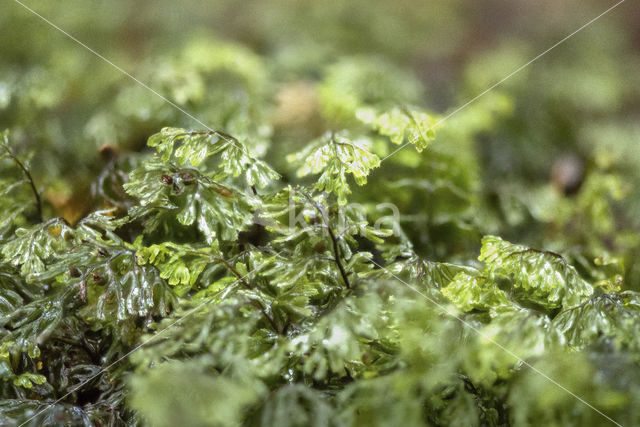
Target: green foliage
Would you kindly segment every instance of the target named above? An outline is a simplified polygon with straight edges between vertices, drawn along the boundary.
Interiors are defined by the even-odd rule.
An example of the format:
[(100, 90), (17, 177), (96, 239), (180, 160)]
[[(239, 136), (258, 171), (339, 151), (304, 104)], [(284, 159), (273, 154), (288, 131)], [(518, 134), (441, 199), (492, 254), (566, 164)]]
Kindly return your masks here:
[(554, 320), (555, 326), (564, 334), (571, 345), (577, 348), (583, 348), (601, 340), (603, 336), (618, 348), (623, 348), (635, 353), (638, 349), (638, 329), (640, 325), (638, 321), (637, 313), (640, 308), (637, 292), (626, 291), (626, 292), (599, 295), (592, 298), (579, 305), (567, 309), (560, 313)]
[[(219, 233), (224, 240), (234, 240), (238, 231), (248, 226), (252, 219), (252, 197), (244, 194), (231, 183), (232, 179), (245, 172), (246, 183), (251, 186), (263, 187), (280, 176), (263, 162), (252, 158), (245, 147), (237, 139), (220, 132), (188, 132), (182, 129), (166, 128), (149, 139), (149, 145), (155, 148), (159, 158), (151, 158), (130, 173), (130, 181), (122, 186), (130, 195), (139, 199), (139, 206), (133, 206), (131, 216), (144, 218), (146, 231), (151, 232), (160, 227), (168, 233), (175, 221), (184, 226), (196, 225), (208, 243), (212, 243)], [(203, 163), (206, 158), (217, 154), (219, 158), (216, 170)], [(183, 168), (185, 163), (201, 169)]]
[(431, 140), (435, 139), (435, 133), (433, 129), (436, 122), (432, 117), (421, 111), (412, 110), (408, 108), (396, 108), (389, 111), (378, 115), (374, 110), (366, 109), (361, 109), (356, 113), (359, 119), (370, 126), (382, 135), (389, 137), (394, 144), (403, 145), (405, 142), (414, 145), (417, 151), (420, 152), (426, 148)]
[(367, 140), (351, 140), (340, 134), (329, 133), (312, 143), (301, 152), (287, 156), (287, 160), (291, 162), (298, 161), (304, 161), (303, 165), (297, 172), (298, 176), (303, 177), (310, 174), (321, 174), (314, 188), (318, 190), (336, 194), (341, 205), (347, 204), (347, 197), (351, 192), (347, 180), (347, 174), (351, 174), (359, 186), (367, 183), (367, 177), (372, 169), (377, 168), (380, 164), (380, 159), (368, 149)]
[(476, 277), (463, 273), (459, 273), (442, 291), (443, 295), (449, 299), (463, 311), (480, 310), (485, 311), (510, 305), (509, 304), (508, 298), (504, 291), (498, 288), (497, 284), (490, 282), (486, 277), (480, 276)]
[(305, 386), (296, 384), (281, 386), (265, 404), (259, 416), (254, 422), (264, 425), (295, 426), (307, 425), (314, 427), (327, 427), (331, 425), (331, 408), (325, 396), (321, 393)]
[(411, 103), (417, 101), (422, 90), (420, 82), (409, 73), (379, 58), (371, 57), (345, 59), (329, 66), (319, 92), (322, 113), (331, 121), (341, 126), (355, 122), (358, 109), (367, 106), (382, 106), (401, 103)]
[[(188, 2), (179, 8), (162, 0), (152, 7), (113, 2), (65, 7), (34, 2), (34, 8), (139, 80), (133, 82), (61, 37), (14, 4), (0, 15), (8, 39), (0, 47), (0, 148), (0, 425), (300, 426), (601, 425), (609, 419), (624, 425), (640, 425), (640, 221), (638, 132), (637, 48), (628, 28), (612, 16), (586, 28), (563, 55), (549, 55), (486, 92), (482, 92), (539, 53), (537, 33), (559, 40), (557, 28), (577, 28), (584, 23), (562, 8), (538, 8), (522, 21), (510, 6), (463, 4), (457, 0), (305, 3), (276, 0), (238, 4), (225, 0), (199, 7)], [(487, 27), (483, 16), (508, 16), (517, 31)], [(598, 2), (582, 1), (579, 8), (587, 12)]]
[(40, 209), (38, 197), (34, 200), (29, 185), (33, 185), (32, 178), (28, 172), (30, 165), (28, 161), (22, 162), (15, 154), (9, 142), (8, 130), (0, 133), (0, 160), (0, 166), (3, 176), (0, 180), (0, 208), (4, 213), (0, 219), (0, 240), (17, 225), (23, 224), (27, 215), (33, 210), (32, 202), (35, 201), (37, 205), (36, 208)]
[(184, 245), (179, 245), (168, 242), (167, 243), (151, 245), (147, 247), (142, 246), (140, 250), (136, 252), (137, 262), (140, 265), (150, 264), (158, 266), (162, 278), (167, 280), (170, 285), (188, 285), (193, 286), (208, 263), (215, 259), (215, 254), (206, 248), (199, 250), (190, 249)]
[(50, 258), (56, 251), (60, 251), (66, 246), (68, 246), (67, 239), (71, 238), (70, 229), (63, 219), (59, 218), (55, 218), (45, 223), (34, 226), (29, 229), (19, 228), (15, 230), (15, 237), (5, 244), (2, 249), (2, 254), (7, 261), (15, 266), (20, 267), (21, 274), (26, 277), (43, 272), (45, 268), (45, 261)]
[(220, 131), (198, 132), (188, 132), (183, 129), (166, 128), (149, 138), (148, 145), (155, 148), (163, 163), (167, 163), (171, 160), (177, 160), (179, 167), (188, 163), (197, 168), (208, 157), (219, 153), (221, 159), (217, 167), (222, 169), (220, 173), (212, 175), (212, 179), (223, 179), (229, 177), (237, 177), (244, 171), (246, 182), (250, 185), (256, 185), (261, 188), (265, 187), (270, 181), (280, 176), (276, 173), (263, 162), (251, 157), (246, 147), (233, 137)]
[(549, 312), (562, 307), (567, 308), (580, 304), (594, 293), (594, 288), (579, 275), (573, 266), (568, 265), (565, 259), (559, 254), (532, 249), (521, 245), (515, 245), (494, 236), (485, 236), (483, 240), (479, 260), (486, 263), (480, 271), (458, 273), (441, 292), (463, 311), (489, 311), (492, 317), (501, 316), (503, 310), (508, 311), (514, 307), (532, 307)]
[(493, 236), (483, 237), (483, 244), (479, 259), (487, 264), (483, 272), (493, 280), (499, 280), (503, 278), (511, 281), (511, 286), (518, 299), (521, 289), (523, 294), (523, 299), (550, 309), (562, 306), (566, 307), (578, 304), (593, 293), (593, 287), (582, 279), (573, 267), (569, 265), (559, 254), (527, 248), (521, 245), (515, 245)]
[[(242, 411), (257, 398), (256, 391), (248, 384), (243, 384), (221, 375), (211, 375), (201, 369), (204, 363), (175, 361), (163, 364), (160, 369), (155, 369), (145, 376), (135, 376), (131, 381), (131, 388), (135, 391), (130, 398), (131, 405), (139, 409), (140, 413), (154, 426), (173, 426), (177, 424), (192, 425), (240, 425)], [(220, 397), (213, 402), (209, 397), (213, 395)]]

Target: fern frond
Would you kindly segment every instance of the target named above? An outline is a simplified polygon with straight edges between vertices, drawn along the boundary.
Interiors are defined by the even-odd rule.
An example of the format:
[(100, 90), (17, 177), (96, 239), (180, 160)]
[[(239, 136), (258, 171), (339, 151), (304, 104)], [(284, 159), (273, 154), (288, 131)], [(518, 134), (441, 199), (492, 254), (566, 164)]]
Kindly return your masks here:
[(311, 174), (321, 174), (314, 187), (318, 190), (336, 194), (340, 205), (346, 204), (346, 198), (351, 192), (347, 179), (347, 174), (351, 174), (358, 185), (364, 185), (367, 181), (367, 177), (372, 169), (377, 168), (380, 164), (380, 158), (369, 151), (369, 141), (362, 139), (351, 140), (343, 133), (334, 133), (330, 132), (312, 143), (301, 152), (287, 156), (287, 161), (302, 163), (297, 173), (301, 177)]

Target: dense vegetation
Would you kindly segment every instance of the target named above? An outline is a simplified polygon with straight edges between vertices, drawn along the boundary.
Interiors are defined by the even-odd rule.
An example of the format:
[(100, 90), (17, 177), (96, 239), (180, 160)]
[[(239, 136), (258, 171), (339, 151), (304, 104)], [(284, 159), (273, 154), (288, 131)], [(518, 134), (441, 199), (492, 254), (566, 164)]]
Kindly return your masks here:
[[(599, 13), (604, 6), (582, 1), (532, 10), (524, 1), (469, 6), (467, 0), (311, 3), (277, 0), (216, 3), (207, 7), (160, 2), (156, 9), (119, 2), (54, 4), (28, 1), (29, 6), (136, 77), (124, 75), (16, 3), (3, 4), (0, 27), (7, 36), (0, 49), (0, 313), (0, 425), (263, 425), (267, 426), (420, 425), (636, 425), (640, 423), (640, 181), (640, 101), (638, 5), (624, 5), (461, 110), (461, 105)], [(490, 22), (496, 14), (511, 23), (496, 30)]]

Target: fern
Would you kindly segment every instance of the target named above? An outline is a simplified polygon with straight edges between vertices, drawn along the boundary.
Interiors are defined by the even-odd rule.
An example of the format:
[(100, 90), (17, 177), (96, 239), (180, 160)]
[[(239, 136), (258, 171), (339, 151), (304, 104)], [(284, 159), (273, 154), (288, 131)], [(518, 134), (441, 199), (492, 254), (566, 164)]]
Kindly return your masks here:
[[(640, 418), (639, 222), (640, 193), (630, 184), (639, 180), (634, 100), (620, 88), (635, 87), (625, 25), (598, 26), (595, 38), (581, 37), (584, 47), (550, 59), (549, 67), (527, 67), (527, 79), (502, 80), (504, 64), (522, 65), (527, 59), (516, 39), (471, 52), (440, 29), (443, 15), (465, 41), (476, 23), (452, 2), (398, 8), (357, 0), (312, 4), (251, 4), (260, 20), (249, 19), (229, 2), (212, 5), (198, 18), (229, 39), (242, 34), (243, 44), (185, 31), (180, 17), (159, 6), (151, 15), (136, 6), (100, 5), (101, 25), (86, 25), (86, 16), (71, 8), (41, 4), (37, 12), (74, 29), (73, 34), (136, 76), (132, 82), (65, 41), (49, 37), (44, 48), (39, 21), (16, 5), (4, 8), (0, 23), (14, 37), (0, 46), (0, 125), (10, 128), (0, 134), (0, 425), (276, 425), (280, 426), (429, 425), (599, 425), (608, 420), (635, 426)], [(127, 34), (125, 45), (111, 44), (113, 34)], [(613, 55), (596, 55), (603, 39)], [(553, 82), (551, 93), (530, 82)], [(505, 83), (484, 92), (495, 80)]]
[(367, 181), (367, 177), (372, 169), (377, 168), (380, 164), (380, 159), (368, 150), (367, 140), (351, 140), (342, 134), (328, 133), (311, 144), (301, 152), (287, 156), (288, 161), (304, 162), (302, 167), (298, 169), (298, 176), (303, 177), (310, 174), (321, 174), (314, 187), (318, 190), (336, 194), (340, 204), (346, 204), (347, 198), (351, 191), (347, 182), (347, 174), (351, 174), (358, 185), (364, 185)]
[[(149, 145), (155, 148), (160, 160), (152, 158), (130, 173), (130, 181), (123, 186), (127, 192), (140, 200), (140, 205), (132, 209), (132, 216), (144, 218), (147, 232), (151, 232), (162, 225), (166, 231), (174, 219), (184, 226), (196, 225), (209, 244), (220, 234), (224, 240), (232, 240), (237, 236), (237, 232), (250, 224), (253, 216), (252, 197), (243, 193), (229, 181), (244, 171), (247, 185), (263, 187), (280, 176), (261, 161), (252, 158), (245, 147), (234, 138), (219, 132), (187, 132), (181, 129), (166, 128), (149, 139)], [(218, 172), (203, 164), (200, 170), (182, 167), (187, 163), (193, 166), (201, 166), (205, 159), (217, 154), (219, 158)]]
[(637, 293), (628, 291), (619, 293), (597, 295), (577, 306), (567, 308), (554, 319), (554, 324), (564, 335), (570, 344), (577, 348), (583, 348), (601, 339), (611, 340), (614, 345), (628, 349), (634, 352), (638, 349), (637, 331), (640, 326), (637, 315), (639, 309)]
[(503, 277), (511, 279), (514, 290), (519, 293), (520, 288), (524, 291), (527, 299), (544, 307), (549, 308), (565, 307), (577, 304), (593, 294), (593, 287), (579, 276), (575, 268), (569, 265), (559, 254), (527, 248), (521, 245), (515, 245), (492, 236), (488, 236), (483, 239), (483, 245), (479, 259), (486, 262), (485, 272), (495, 280)]
[(20, 228), (15, 231), (15, 237), (5, 244), (2, 249), (2, 253), (6, 260), (15, 266), (19, 266), (22, 275), (28, 277), (29, 275), (41, 273), (45, 270), (45, 262), (52, 257), (55, 252), (61, 250), (69, 245), (67, 240), (71, 238), (70, 228), (62, 218), (55, 218), (44, 223), (28, 228)]
[(246, 182), (250, 185), (256, 185), (261, 188), (266, 186), (271, 181), (280, 176), (263, 162), (251, 157), (246, 147), (233, 137), (219, 131), (195, 132), (188, 132), (183, 129), (165, 128), (160, 132), (149, 138), (148, 145), (155, 148), (160, 157), (165, 164), (172, 160), (176, 160), (180, 166), (189, 163), (196, 168), (210, 156), (218, 154), (221, 158), (218, 167), (222, 169), (221, 173), (212, 175), (212, 179), (221, 179), (229, 177), (238, 177), (244, 170)]
[(399, 145), (406, 143), (413, 144), (418, 152), (423, 151), (435, 137), (434, 127), (436, 122), (434, 118), (422, 111), (406, 108), (400, 108), (396, 107), (387, 112), (380, 114), (371, 109), (362, 109), (357, 112), (357, 115), (360, 120), (371, 127), (382, 135), (389, 137), (392, 143)]

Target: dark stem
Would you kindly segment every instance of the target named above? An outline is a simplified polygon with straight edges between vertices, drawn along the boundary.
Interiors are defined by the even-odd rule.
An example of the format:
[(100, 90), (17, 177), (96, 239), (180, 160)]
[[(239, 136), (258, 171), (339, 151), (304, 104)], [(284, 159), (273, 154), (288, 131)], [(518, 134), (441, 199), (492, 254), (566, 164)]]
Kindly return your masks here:
[(227, 269), (231, 271), (245, 287), (250, 288), (250, 285), (244, 280), (244, 276), (241, 275), (228, 261), (223, 258), (219, 257), (212, 257), (213, 260), (223, 263)]
[[(243, 284), (246, 288), (251, 289), (251, 286), (245, 281), (243, 276), (226, 260), (220, 257), (211, 257), (216, 261), (221, 262), (237, 277), (239, 282)], [(278, 333), (280, 332), (274, 320), (270, 317), (266, 311), (265, 307), (258, 301), (254, 300), (250, 300), (253, 305), (260, 310), (263, 315), (268, 321), (273, 329)]]
[[(224, 264), (227, 269), (236, 277), (238, 282), (242, 284), (246, 289), (252, 289), (250, 285), (244, 278), (246, 275), (241, 275), (237, 270), (230, 262), (225, 259), (221, 257), (213, 256), (204, 252), (201, 252), (197, 250), (188, 251), (194, 253), (201, 255), (208, 256), (210, 260)], [(277, 327), (274, 320), (268, 314), (265, 308), (259, 301), (255, 300), (250, 300), (251, 304), (258, 308), (274, 330), (278, 333), (281, 333)]]
[(334, 255), (334, 260), (338, 267), (345, 285), (347, 289), (351, 288), (347, 273), (342, 264), (341, 257), (338, 245), (338, 241), (332, 228), (329, 223), (324, 211), (321, 206), (317, 203), (307, 194), (303, 193), (304, 195), (320, 214), (327, 229), (332, 243)]
[(271, 326), (276, 333), (281, 334), (275, 322), (268, 314), (265, 309), (259, 301), (254, 300), (250, 300), (250, 301), (254, 306), (260, 310), (263, 315), (268, 321)]
[(337, 239), (331, 227), (327, 223), (327, 228), (332, 241), (335, 260), (347, 289), (350, 289), (350, 284), (348, 279), (347, 274), (342, 264), (338, 246)]
[[(0, 144), (6, 152), (8, 157), (12, 159), (21, 169), (26, 176), (30, 185), (36, 200), (37, 213), (39, 222), (42, 222), (42, 209), (40, 196), (38, 192), (31, 174), (29, 170), (25, 166), (12, 152), (5, 144)], [(5, 142), (6, 144), (6, 137)]]

